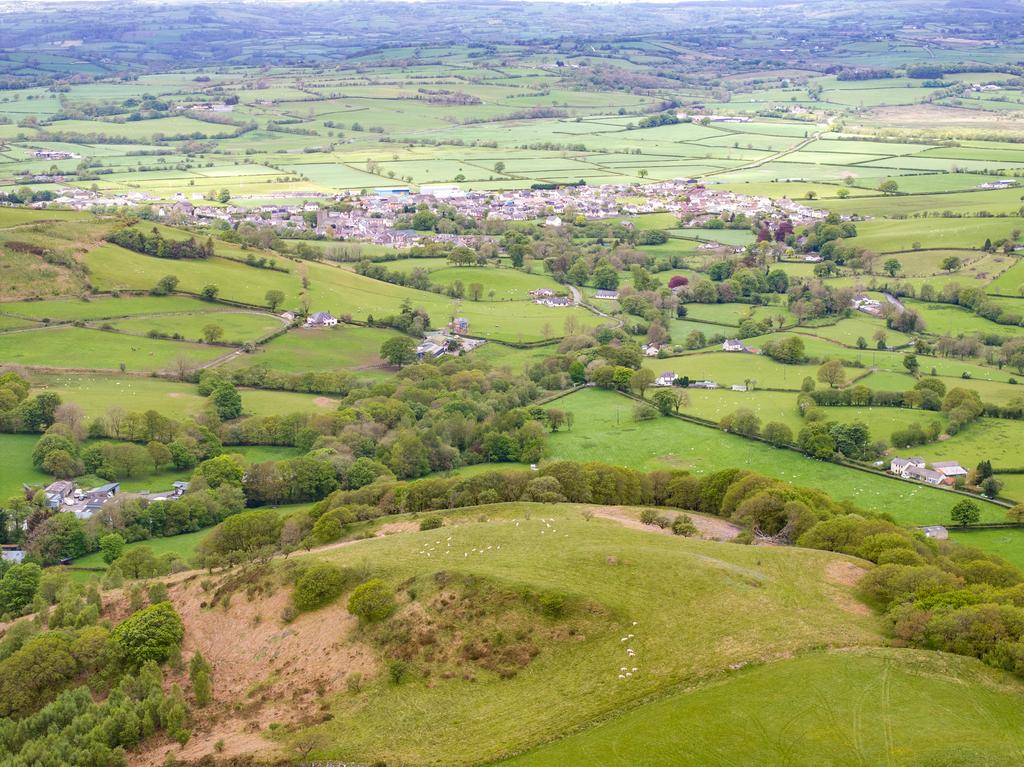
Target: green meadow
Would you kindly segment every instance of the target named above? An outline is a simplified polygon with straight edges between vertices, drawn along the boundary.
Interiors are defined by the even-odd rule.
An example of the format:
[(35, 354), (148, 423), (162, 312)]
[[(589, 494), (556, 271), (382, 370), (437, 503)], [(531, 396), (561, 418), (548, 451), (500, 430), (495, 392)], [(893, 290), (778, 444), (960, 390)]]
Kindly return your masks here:
[[(552, 406), (576, 414), (573, 429), (556, 432), (550, 439), (550, 457), (573, 460), (610, 462), (639, 469), (678, 468), (701, 474), (732, 467), (744, 468), (798, 484), (827, 489), (834, 498), (850, 501), (865, 510), (892, 514), (898, 521), (909, 524), (941, 524), (949, 521), (949, 511), (957, 500), (957, 496), (935, 488), (811, 459), (798, 453), (673, 418), (663, 418), (638, 423), (632, 420), (633, 400), (607, 391), (588, 389), (560, 399)], [(983, 503), (982, 514), (984, 521), (1001, 521), (1005, 516), (1004, 508)]]

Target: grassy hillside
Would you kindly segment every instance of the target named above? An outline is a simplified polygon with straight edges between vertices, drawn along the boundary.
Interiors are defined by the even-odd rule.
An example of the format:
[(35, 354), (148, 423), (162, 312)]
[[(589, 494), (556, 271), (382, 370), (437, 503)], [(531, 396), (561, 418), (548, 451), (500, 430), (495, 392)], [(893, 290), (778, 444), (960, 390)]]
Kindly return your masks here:
[[(717, 677), (733, 665), (777, 660), (816, 647), (877, 643), (877, 620), (851, 597), (849, 585), (861, 570), (854, 560), (808, 550), (758, 548), (688, 540), (629, 529), (601, 518), (585, 519), (580, 506), (512, 504), (468, 510), (457, 526), (380, 538), (314, 554), (318, 559), (352, 567), (400, 586), (402, 628), (358, 632), (353, 639), (380, 644), (382, 636), (403, 637), (400, 652), (412, 652), (410, 679), (399, 686), (378, 678), (358, 694), (343, 692), (330, 700), (331, 720), (300, 735), (320, 737), (317, 757), (354, 761), (384, 760), (389, 764), (469, 764), (525, 748), (671, 688)], [(492, 625), (494, 605), (528, 594), (557, 594), (566, 601), (566, 616), (524, 618), (516, 610)], [(486, 659), (515, 643), (529, 645), (536, 654), (506, 680), (486, 669)], [(479, 663), (466, 654), (470, 643), (484, 646)], [(639, 669), (629, 679), (619, 679), (621, 667)]]
[(509, 767), (552, 767), (556, 765), (675, 767), (725, 767), (738, 764), (783, 765), (790, 767), (847, 767), (851, 765), (986, 765), (1018, 763), (1024, 753), (1023, 717), (1018, 698), (1024, 689), (1018, 680), (987, 668), (974, 660), (917, 651), (872, 649), (867, 651), (822, 653), (742, 671), (717, 684), (645, 705), (609, 722), (500, 764)]

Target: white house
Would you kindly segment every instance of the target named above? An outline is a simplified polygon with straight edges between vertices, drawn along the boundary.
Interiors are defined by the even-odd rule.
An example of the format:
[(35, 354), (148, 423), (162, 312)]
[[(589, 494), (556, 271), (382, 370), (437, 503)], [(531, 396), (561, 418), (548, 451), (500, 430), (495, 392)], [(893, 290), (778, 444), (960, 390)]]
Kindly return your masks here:
[(748, 347), (739, 340), (737, 339), (728, 339), (723, 342), (722, 349), (727, 352), (745, 352), (749, 351)]
[(20, 564), (23, 560), (25, 556), (25, 551), (16, 546), (12, 545), (2, 545), (0, 548), (0, 560), (14, 563), (15, 564)]
[(678, 375), (673, 372), (669, 371), (660, 375), (655, 381), (654, 385), (658, 387), (668, 387), (673, 386), (678, 378)]
[(593, 298), (599, 300), (618, 300), (619, 295), (617, 291), (605, 290), (598, 290), (593, 294)]
[(338, 319), (326, 311), (320, 311), (308, 317), (305, 322), (305, 327), (335, 327), (338, 323)]
[(642, 346), (642, 353), (647, 357), (657, 357), (660, 351), (660, 346), (656, 344), (650, 344)]
[(907, 471), (912, 468), (924, 469), (925, 465), (924, 459), (919, 457), (903, 458), (895, 457), (891, 460), (890, 467), (890, 472), (898, 476), (905, 478), (907, 477)]

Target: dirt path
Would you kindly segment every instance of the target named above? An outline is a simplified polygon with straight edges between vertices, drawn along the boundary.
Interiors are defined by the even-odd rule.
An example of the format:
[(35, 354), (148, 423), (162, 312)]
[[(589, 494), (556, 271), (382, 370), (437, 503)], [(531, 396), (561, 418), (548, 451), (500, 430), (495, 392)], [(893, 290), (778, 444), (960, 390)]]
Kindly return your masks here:
[(761, 166), (784, 157), (800, 150), (817, 140), (820, 136), (821, 132), (817, 131), (790, 148), (774, 153), (768, 156), (750, 163), (725, 170), (717, 171), (713, 171), (703, 174), (703, 178), (724, 173), (757, 168)]
[[(598, 517), (615, 521), (627, 527), (653, 533), (667, 535), (673, 535), (670, 528), (662, 528), (642, 523), (638, 514), (629, 509), (615, 506), (589, 506), (588, 510)], [(702, 539), (724, 541), (733, 539), (741, 532), (741, 528), (724, 520), (690, 512), (686, 512), (699, 532)]]

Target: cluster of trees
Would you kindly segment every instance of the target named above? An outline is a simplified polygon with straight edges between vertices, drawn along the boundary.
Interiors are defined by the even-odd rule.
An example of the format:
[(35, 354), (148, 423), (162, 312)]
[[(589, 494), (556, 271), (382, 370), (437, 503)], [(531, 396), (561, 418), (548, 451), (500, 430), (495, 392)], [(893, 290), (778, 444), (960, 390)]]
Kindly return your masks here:
[[(403, 368), (392, 381), (354, 388), (343, 397), (338, 410), (332, 413), (250, 417), (219, 426), (224, 443), (293, 445), (310, 452), (310, 457), (329, 463), (341, 488), (347, 486), (349, 470), (361, 459), (372, 460), (381, 472), (409, 478), (478, 461), (537, 461), (543, 456), (547, 423), (542, 410), (527, 407), (541, 392), (537, 384), (506, 372), (490, 371), (469, 359), (449, 357), (435, 364)], [(277, 467), (290, 476), (296, 465)]]
[(28, 380), (13, 372), (0, 373), (0, 432), (42, 432), (53, 423), (62, 399), (54, 392), (43, 392), (33, 397), (28, 397), (31, 385)]
[[(88, 474), (110, 481), (139, 477), (167, 468), (182, 470), (193, 468), (199, 461), (221, 452), (221, 441), (213, 427), (193, 421), (182, 423), (170, 419), (152, 410), (141, 413), (129, 413), (117, 406), (87, 423), (80, 408), (72, 402), (56, 406), (49, 425), (33, 450), (32, 459), (34, 466), (59, 478), (70, 478)], [(224, 385), (214, 389), (211, 399), (213, 407), (209, 414), (211, 425), (216, 428), (218, 418), (236, 416), (241, 404), (232, 384), (228, 390)], [(117, 439), (116, 443), (100, 442), (83, 442), (87, 439)]]
[(346, 371), (308, 371), (300, 373), (290, 373), (271, 369), (266, 364), (260, 363), (252, 366), (230, 370), (230, 380), (237, 386), (255, 388), (325, 394), (346, 394), (363, 383), (354, 375)]
[(107, 234), (105, 239), (109, 242), (139, 253), (166, 259), (208, 259), (214, 255), (213, 239), (208, 237), (205, 243), (198, 243), (194, 237), (179, 241), (165, 239), (155, 226), (149, 235), (136, 228), (126, 227)]
[[(803, 391), (798, 399), (798, 405), (806, 418), (817, 407), (839, 406), (916, 408), (947, 413), (947, 432), (954, 435), (965, 426), (995, 408), (1001, 410), (998, 406), (984, 405), (976, 391), (957, 387), (947, 390), (945, 383), (935, 377), (925, 377), (918, 381), (912, 389), (904, 391), (873, 390), (861, 384), (841, 389), (828, 389)], [(893, 446), (909, 446), (923, 443), (937, 438), (937, 433), (928, 440), (921, 438), (935, 431), (930, 426), (925, 428), (914, 425), (893, 434)]]
[(789, 335), (776, 339), (770, 339), (762, 345), (762, 354), (778, 362), (785, 364), (800, 364), (806, 361), (807, 357), (803, 340), (798, 335)]
[[(132, 599), (133, 614), (112, 629), (109, 621), (99, 622), (103, 602), (96, 587), (85, 590), (60, 573), (47, 573), (41, 577), (31, 606), (38, 616), (12, 624), (0, 642), (0, 761), (6, 764), (78, 764), (86, 754), (89, 765), (127, 765), (126, 751), (161, 731), (183, 744), (189, 740), (189, 713), (182, 690), (175, 684), (166, 690), (160, 665), (179, 652), (184, 631), (180, 617), (168, 601), (155, 601), (145, 608), (141, 599)], [(151, 597), (166, 591), (151, 590)]]
[(401, 305), (399, 314), (375, 318), (371, 314), (367, 319), (367, 325), (371, 327), (377, 326), (394, 328), (412, 336), (420, 337), (431, 328), (431, 320), (425, 309), (421, 307), (414, 308), (406, 298)]
[[(926, 538), (923, 534), (897, 526), (892, 521), (859, 514), (845, 514), (818, 523), (799, 538), (798, 545), (855, 555), (878, 564), (864, 576), (857, 589), (864, 600), (884, 613), (893, 639), (912, 646), (976, 657), (990, 665), (1024, 675), (1024, 586), (1021, 572), (1004, 561), (968, 546)], [(957, 515), (975, 517), (967, 506)]]
[(780, 422), (770, 422), (762, 426), (761, 418), (748, 408), (742, 408), (723, 417), (718, 424), (723, 430), (747, 437), (759, 437), (772, 444), (779, 446), (797, 446), (803, 453), (820, 460), (829, 460), (845, 458), (862, 461), (874, 459), (884, 451), (884, 445), (872, 442), (869, 428), (862, 421), (848, 424), (825, 421), (814, 412), (808, 414), (806, 424), (798, 433), (795, 440), (791, 428)]

